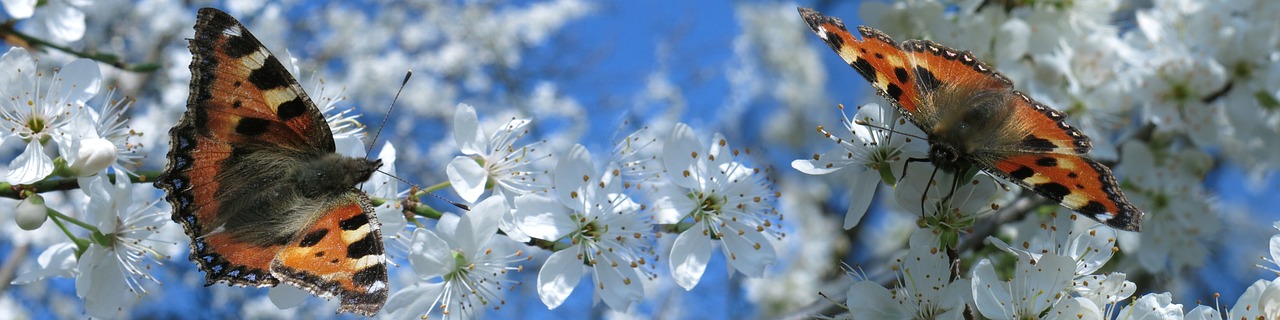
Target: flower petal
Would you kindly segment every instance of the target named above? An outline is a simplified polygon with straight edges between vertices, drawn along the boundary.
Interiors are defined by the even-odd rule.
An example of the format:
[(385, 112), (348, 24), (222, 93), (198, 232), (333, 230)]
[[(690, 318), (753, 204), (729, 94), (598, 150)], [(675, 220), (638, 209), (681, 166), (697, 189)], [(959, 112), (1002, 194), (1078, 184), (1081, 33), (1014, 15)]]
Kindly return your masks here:
[[(766, 269), (776, 263), (776, 252), (764, 234), (758, 232), (755, 228), (737, 221), (724, 221), (727, 230), (721, 239), (722, 249), (730, 265), (747, 276), (755, 278), (762, 277)], [(740, 236), (736, 233), (743, 230)]]
[(583, 205), (586, 182), (599, 179), (592, 179), (595, 170), (587, 150), (579, 143), (570, 148), (566, 155), (560, 159), (556, 166), (553, 180), (556, 193), (563, 204), (576, 211), (585, 211)]
[(875, 192), (879, 184), (880, 180), (878, 172), (870, 170), (865, 170), (856, 174), (850, 189), (853, 191), (843, 225), (844, 229), (851, 229), (858, 224), (865, 214), (874, 198)]
[(972, 288), (974, 299), (978, 310), (983, 316), (994, 319), (1013, 319), (1012, 306), (1006, 306), (1007, 303), (1011, 303), (1013, 299), (1008, 287), (1008, 284), (1000, 280), (996, 273), (994, 268), (989, 260), (985, 259), (979, 261), (972, 274)]
[(475, 110), (472, 106), (461, 103), (457, 105), (453, 125), (455, 141), (463, 154), (468, 155), (484, 155), (488, 149), (488, 141), (479, 125), (478, 118)]
[(894, 307), (903, 306), (899, 302), (894, 300), (890, 291), (884, 287), (872, 281), (859, 281), (852, 284), (847, 292), (846, 305), (851, 315), (865, 316), (869, 319), (906, 319), (911, 318), (902, 309)]
[(711, 242), (708, 236), (704, 235), (705, 227), (701, 224), (697, 224), (693, 227), (680, 234), (673, 244), (669, 259), (672, 276), (679, 285), (687, 290), (691, 290), (700, 280), (710, 259), (711, 251)]
[(579, 249), (576, 245), (570, 249), (562, 250), (550, 255), (539, 272), (538, 279), (538, 293), (543, 303), (550, 309), (554, 309), (561, 305), (571, 293), (581, 279), (583, 271), (582, 260), (578, 259)]
[(488, 172), (474, 159), (463, 156), (457, 156), (446, 166), (446, 173), (451, 185), (463, 200), (473, 204), (483, 194), (488, 178)]
[(417, 282), (407, 287), (396, 292), (389, 297), (383, 309), (386, 319), (417, 319), (423, 317), (432, 307), (437, 306), (438, 300), (444, 286), (442, 282), (429, 283), (427, 282)]
[(410, 265), (418, 276), (423, 279), (427, 279), (453, 271), (455, 263), (450, 246), (446, 241), (441, 238), (432, 231), (420, 228), (414, 231), (410, 247), (409, 260)]
[(268, 289), (268, 296), (271, 302), (280, 309), (288, 309), (297, 307), (302, 305), (310, 295), (306, 290), (290, 285), (278, 285)]
[[(635, 269), (626, 264), (611, 265), (607, 263), (596, 263), (593, 269), (597, 286), (595, 292), (612, 309), (621, 312), (626, 312), (633, 305), (640, 302), (644, 296), (643, 285), (639, 282), (640, 278)], [(614, 253), (605, 251), (600, 253), (604, 255), (603, 261), (613, 261), (622, 262), (626, 260)]]
[(690, 127), (682, 123), (677, 123), (673, 129), (671, 134), (664, 143), (663, 150), (663, 160), (670, 177), (676, 185), (687, 188), (695, 189), (698, 184), (694, 166), (698, 158), (705, 150)]
[(565, 212), (566, 208), (556, 200), (540, 194), (527, 194), (516, 198), (515, 202), (514, 221), (517, 227), (527, 235), (531, 237), (548, 240), (557, 239), (577, 229), (576, 222)]
[(39, 181), (48, 176), (53, 172), (54, 168), (53, 160), (43, 151), (43, 147), (38, 140), (34, 139), (28, 143), (22, 154), (12, 160), (9, 164), (9, 170), (6, 174), (6, 180), (11, 184), (28, 184)]

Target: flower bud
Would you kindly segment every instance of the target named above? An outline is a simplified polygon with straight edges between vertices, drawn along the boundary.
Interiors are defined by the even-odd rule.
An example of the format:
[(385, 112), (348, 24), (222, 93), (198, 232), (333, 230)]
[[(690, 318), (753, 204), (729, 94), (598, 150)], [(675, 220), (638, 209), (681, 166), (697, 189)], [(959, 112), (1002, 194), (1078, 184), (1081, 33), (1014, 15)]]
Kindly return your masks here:
[(33, 195), (19, 202), (15, 211), (15, 219), (18, 226), (24, 230), (34, 230), (40, 227), (46, 221), (48, 216), (44, 200), (40, 195)]
[(99, 138), (88, 138), (80, 140), (80, 146), (71, 168), (78, 176), (90, 176), (101, 172), (116, 161), (118, 150), (114, 144), (107, 140)]

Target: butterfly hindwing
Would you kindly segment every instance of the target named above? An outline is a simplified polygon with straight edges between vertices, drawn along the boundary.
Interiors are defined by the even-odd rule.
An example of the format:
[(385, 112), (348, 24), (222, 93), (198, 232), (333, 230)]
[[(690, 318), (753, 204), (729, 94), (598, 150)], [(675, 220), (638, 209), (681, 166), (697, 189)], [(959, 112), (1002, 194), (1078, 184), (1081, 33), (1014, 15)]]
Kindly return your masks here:
[(300, 233), (292, 243), (282, 249), (271, 265), (272, 273), (283, 281), (308, 290), (316, 295), (326, 297), (342, 295), (339, 311), (373, 315), (381, 308), (387, 297), (387, 271), (379, 224), (375, 216), (366, 213), (373, 210), (368, 198), (362, 194), (352, 193), (352, 197), (344, 198), (325, 211), (329, 212), (309, 228)]
[(1041, 154), (1024, 154), (1006, 157), (996, 162), (993, 167), (998, 173), (1022, 186), (1077, 212), (1121, 230), (1137, 230), (1142, 213), (1136, 208), (1132, 206), (1122, 192), (1119, 185), (1107, 167), (1089, 158), (1064, 154), (1045, 153)]

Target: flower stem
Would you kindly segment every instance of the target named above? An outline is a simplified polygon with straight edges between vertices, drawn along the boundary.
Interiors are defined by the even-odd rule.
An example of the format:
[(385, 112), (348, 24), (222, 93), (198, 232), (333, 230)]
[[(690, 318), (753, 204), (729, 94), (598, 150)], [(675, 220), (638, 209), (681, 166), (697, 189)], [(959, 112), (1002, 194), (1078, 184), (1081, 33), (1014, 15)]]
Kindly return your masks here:
[[(53, 222), (60, 228), (77, 247), (77, 258), (87, 250), (89, 243), (88, 241), (77, 237), (68, 230), (61, 220), (65, 218), (80, 226), (83, 223), (64, 215), (57, 211), (52, 209), (46, 209), (48, 214)], [(90, 226), (91, 231), (97, 229)]]
[(119, 57), (113, 54), (105, 53), (98, 53), (82, 52), (38, 38), (23, 33), (15, 28), (13, 24), (0, 24), (0, 34), (5, 34), (12, 35), (28, 43), (36, 46), (52, 48), (81, 58), (89, 59), (104, 63), (123, 70), (137, 72), (151, 72), (159, 69), (161, 65), (157, 63), (151, 62), (133, 65), (128, 65), (120, 61)]

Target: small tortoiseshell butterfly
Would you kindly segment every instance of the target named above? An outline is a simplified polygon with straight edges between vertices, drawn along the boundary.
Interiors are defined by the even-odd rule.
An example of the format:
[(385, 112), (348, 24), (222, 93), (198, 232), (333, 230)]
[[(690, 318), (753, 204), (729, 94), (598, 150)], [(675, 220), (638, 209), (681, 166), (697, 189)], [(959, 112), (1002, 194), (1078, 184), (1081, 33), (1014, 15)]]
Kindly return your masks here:
[(379, 227), (368, 195), (353, 186), (367, 180), (381, 165), (381, 161), (346, 157), (335, 153), (335, 142), (325, 118), (286, 69), (241, 23), (225, 12), (206, 7), (198, 12), (194, 39), (189, 39), (192, 78), (186, 113), (172, 131), (167, 166), (154, 185), (167, 191), (167, 199), (173, 208), (172, 219), (182, 225), (191, 239), (189, 259), (206, 273), (206, 287), (222, 280), (232, 285), (265, 287), (287, 282), (322, 297), (342, 296), (338, 312), (353, 312), (371, 316), (379, 312), (387, 297), (387, 271)]
[(962, 172), (973, 166), (1012, 181), (1068, 208), (1120, 230), (1138, 231), (1143, 213), (1129, 203), (1108, 167), (1086, 157), (1092, 146), (1089, 138), (1065, 122), (1065, 115), (1034, 100), (1013, 88), (1012, 82), (974, 57), (970, 51), (961, 52), (926, 40), (910, 40), (897, 44), (883, 32), (864, 26), (857, 27), (863, 40), (856, 39), (838, 18), (828, 17), (808, 8), (799, 8), (799, 13), (813, 31), (884, 96), (901, 110), (911, 122), (927, 133), (930, 146), (929, 161), (946, 172)]

